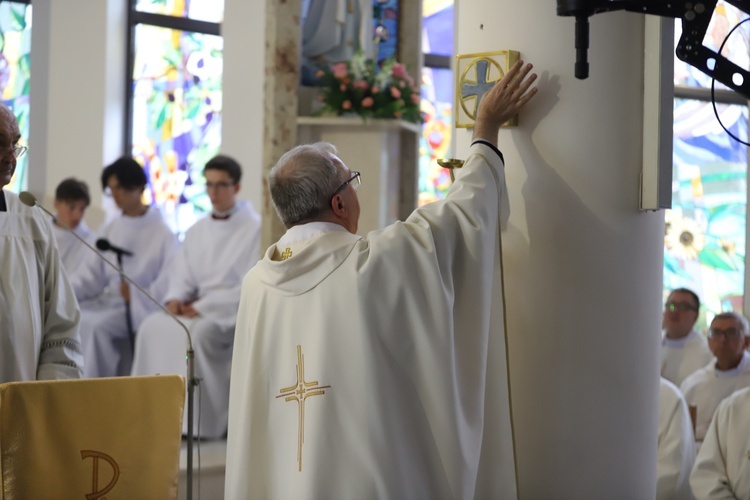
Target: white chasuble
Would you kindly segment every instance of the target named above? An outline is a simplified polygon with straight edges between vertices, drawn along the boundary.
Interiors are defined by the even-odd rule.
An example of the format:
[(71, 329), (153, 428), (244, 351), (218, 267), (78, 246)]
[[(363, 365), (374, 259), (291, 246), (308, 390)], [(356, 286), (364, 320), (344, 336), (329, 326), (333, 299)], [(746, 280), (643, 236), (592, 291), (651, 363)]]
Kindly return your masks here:
[[(72, 234), (67, 230), (54, 224), (52, 225), (64, 268), (69, 277), (75, 275), (81, 265), (89, 256), (92, 250), (87, 247)], [(82, 220), (79, 225), (72, 231), (91, 245), (95, 247), (95, 241), (94, 234)]]
[(741, 500), (750, 498), (750, 387), (736, 392), (722, 402), (717, 409), (696, 459), (690, 478), (691, 489), (696, 499), (701, 500), (737, 499)]
[[(82, 310), (81, 325), (81, 336), (86, 362), (84, 373), (85, 377), (104, 377), (130, 374), (132, 359), (124, 302), (119, 291), (120, 275), (91, 251), (76, 274), (70, 277)], [(136, 283), (160, 300), (166, 290), (166, 270), (178, 247), (177, 239), (164, 222), (158, 209), (152, 207), (141, 217), (132, 217), (121, 214), (101, 229), (96, 238), (106, 238), (111, 245), (132, 252), (132, 256), (123, 256), (123, 271)], [(159, 308), (136, 288), (130, 285), (130, 310), (134, 332), (146, 316)], [(108, 251), (101, 254), (116, 266), (118, 260), (113, 252)]]
[(716, 369), (714, 362), (695, 372), (684, 381), (680, 388), (688, 405), (696, 407), (696, 423), (695, 430), (696, 440), (701, 441), (703, 440), (714, 413), (720, 402), (737, 390), (750, 386), (750, 354), (744, 352), (740, 364), (734, 369), (723, 371)]
[(677, 387), (662, 377), (660, 381), (659, 404), (657, 470), (657, 500), (691, 500), (689, 478), (695, 456), (694, 438), (691, 421), (687, 406), (682, 395)]
[[(260, 251), (260, 218), (248, 202), (240, 202), (228, 220), (216, 220), (209, 216), (199, 221), (187, 231), (185, 238), (169, 271), (168, 288), (164, 301), (177, 300), (191, 303), (200, 316), (193, 318), (180, 318), (190, 331), (195, 353), (195, 375), (201, 379), (202, 400), (199, 419), (195, 418), (195, 435), (216, 440), (226, 435), (229, 398), (229, 385), (234, 332), (242, 280), (249, 269), (257, 262)], [(185, 332), (173, 319), (161, 311), (148, 317), (140, 326), (136, 340), (136, 348), (132, 375), (174, 374), (186, 375), (185, 357), (187, 342)], [(187, 413), (183, 421), (183, 433), (187, 434)]]
[(49, 218), (36, 208), (23, 205), (15, 194), (4, 190), (0, 194), (6, 198), (7, 211), (0, 213), (0, 344), (0, 382), (80, 378), (83, 364), (83, 359), (79, 337), (79, 308), (73, 291), (63, 268)]
[(687, 377), (707, 364), (714, 358), (709, 348), (706, 337), (693, 329), (684, 339), (670, 339), (663, 335), (661, 350), (661, 376), (665, 378), (679, 387)]
[(329, 231), (287, 248), (273, 245), (243, 281), (233, 356), (225, 498), (428, 499), (516, 498), (515, 467), (510, 419), (498, 229), (499, 218), (509, 216), (502, 161), (497, 151), (481, 142), (474, 144), (446, 199), (416, 209), (408, 219), (362, 237), (341, 231)]

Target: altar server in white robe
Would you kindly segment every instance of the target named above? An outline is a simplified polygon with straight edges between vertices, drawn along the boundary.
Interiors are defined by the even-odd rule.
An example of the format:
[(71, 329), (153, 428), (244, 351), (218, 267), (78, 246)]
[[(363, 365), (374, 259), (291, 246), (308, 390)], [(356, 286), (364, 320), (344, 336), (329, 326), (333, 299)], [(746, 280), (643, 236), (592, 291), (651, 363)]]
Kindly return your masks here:
[(18, 144), (21, 137), (15, 116), (9, 108), (0, 103), (0, 345), (0, 382), (81, 378), (83, 359), (78, 332), (79, 322), (79, 311), (76, 299), (63, 268), (49, 217), (37, 208), (27, 206), (21, 203), (17, 195), (4, 189), (10, 182), (16, 167), (17, 158), (25, 152), (27, 148)]
[[(195, 353), (195, 374), (201, 381), (200, 430), (195, 417), (195, 434), (207, 438), (221, 438), (226, 434), (229, 400), (229, 388), (234, 332), (242, 280), (247, 272), (258, 260), (260, 253), (260, 218), (249, 202), (236, 200), (240, 189), (241, 167), (234, 159), (221, 155), (210, 160), (204, 167), (206, 187), (213, 209), (211, 215), (199, 221), (188, 230), (169, 273), (169, 285), (165, 300), (167, 309), (176, 316), (189, 328)], [(147, 318), (138, 330), (132, 375), (170, 374), (186, 375), (186, 336), (184, 330), (170, 316), (158, 311)], [(187, 414), (183, 420), (183, 432), (187, 434)]]
[[(134, 333), (144, 318), (159, 308), (138, 290), (132, 290), (126, 282), (121, 280), (119, 274), (92, 252), (81, 267), (80, 272), (71, 278), (77, 297), (82, 303), (81, 337), (86, 361), (85, 377), (104, 377), (129, 375), (132, 368), (132, 349), (126, 316), (126, 301), (130, 301), (130, 315)], [(147, 178), (140, 165), (134, 159), (123, 157), (105, 168), (101, 177), (105, 194), (112, 197), (122, 212), (98, 232), (97, 239), (106, 239), (111, 245), (132, 253), (123, 257), (123, 272), (158, 299), (166, 292), (165, 273), (157, 280), (165, 267), (173, 258), (178, 246), (177, 239), (164, 222), (158, 210), (141, 202)], [(111, 263), (117, 263), (116, 254), (108, 251), (103, 254)]]
[(692, 424), (687, 405), (679, 389), (673, 384), (664, 378), (660, 378), (658, 438), (657, 457), (657, 500), (691, 500), (692, 496), (690, 492), (689, 479), (695, 456), (695, 448)]
[(734, 393), (723, 401), (717, 409), (696, 459), (690, 478), (690, 483), (694, 496), (699, 500), (718, 500), (735, 499), (742, 500), (750, 498), (750, 388), (745, 388)]
[(672, 290), (666, 302), (663, 317), (663, 334), (661, 352), (661, 375), (679, 387), (686, 377), (707, 364), (714, 358), (710, 350), (705, 336), (693, 329), (698, 318), (700, 307), (700, 300), (694, 292), (685, 288)]
[(497, 148), (499, 126), (521, 109), (535, 93), (530, 67), (519, 62), (481, 100), (472, 143), (465, 163), (446, 199), (416, 209), (407, 219), (363, 236), (356, 235), (360, 208), (356, 190), (361, 174), (348, 168), (328, 143), (300, 146), (285, 154), (270, 172), (269, 185), (274, 206), (288, 230), (249, 273), (243, 282), (232, 367), (225, 498), (315, 498), (338, 499), (365, 498), (431, 499), (516, 498), (515, 469), (508, 399), (508, 386), (499, 255), (499, 223), (509, 216), (502, 155)]
[(90, 256), (91, 250), (78, 240), (69, 230), (70, 230), (93, 246), (95, 242), (94, 234), (88, 227), (83, 219), (86, 209), (90, 203), (90, 197), (88, 187), (85, 183), (73, 178), (68, 178), (59, 183), (56, 189), (54, 205), (56, 213), (53, 223), (54, 232), (66, 272), (70, 276), (74, 275), (85, 259)]
[(702, 442), (714, 412), (722, 400), (737, 390), (750, 386), (750, 354), (745, 351), (750, 342), (748, 334), (748, 322), (743, 316), (735, 312), (725, 312), (714, 317), (709, 330), (709, 345), (716, 359), (706, 366), (687, 377), (680, 388), (689, 406), (696, 406), (696, 424), (695, 428), (696, 440)]

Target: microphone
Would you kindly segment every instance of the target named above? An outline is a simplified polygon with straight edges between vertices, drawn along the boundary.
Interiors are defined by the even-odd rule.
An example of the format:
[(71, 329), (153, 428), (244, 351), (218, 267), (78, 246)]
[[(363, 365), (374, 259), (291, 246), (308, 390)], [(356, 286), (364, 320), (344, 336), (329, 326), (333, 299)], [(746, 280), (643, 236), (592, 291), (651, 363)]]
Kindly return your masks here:
[[(195, 375), (194, 358), (194, 353), (191, 334), (185, 324), (145, 290), (105, 257), (95, 248), (64, 223), (57, 219), (57, 224), (62, 227), (95, 253), (108, 265), (116, 271), (122, 278), (135, 287), (164, 312), (180, 325), (187, 337), (188, 345), (186, 356), (187, 365), (188, 419), (187, 476), (186, 496), (188, 500), (192, 500), (193, 474), (193, 451), (194, 431), (193, 427), (194, 413), (194, 390), (200, 381)], [(54, 215), (37, 201), (36, 197), (28, 191), (19, 193), (19, 201), (30, 207), (37, 207), (54, 219)], [(109, 246), (108, 250), (121, 251), (126, 255), (125, 251), (112, 247), (106, 239), (99, 239), (96, 243), (105, 242)]]
[(133, 254), (132, 252), (123, 249), (113, 245), (105, 238), (101, 238), (96, 241), (96, 246), (99, 250), (104, 251), (112, 251), (120, 256), (121, 255), (128, 256), (132, 256)]

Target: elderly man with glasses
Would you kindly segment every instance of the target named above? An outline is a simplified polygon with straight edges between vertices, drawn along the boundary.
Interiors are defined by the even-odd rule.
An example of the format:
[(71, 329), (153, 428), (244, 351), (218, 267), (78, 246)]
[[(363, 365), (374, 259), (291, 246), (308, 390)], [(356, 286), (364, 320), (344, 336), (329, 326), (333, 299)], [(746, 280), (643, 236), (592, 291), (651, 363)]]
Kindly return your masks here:
[(79, 309), (73, 290), (64, 271), (50, 219), (37, 209), (22, 204), (17, 195), (3, 188), (9, 184), (15, 171), (17, 158), (24, 154), (26, 148), (18, 144), (21, 137), (15, 116), (9, 108), (0, 103), (0, 189), (0, 231), (0, 341), (3, 346), (0, 356), (0, 382), (54, 379), (81, 378), (83, 359), (79, 335)]
[(747, 318), (735, 312), (726, 312), (714, 316), (709, 331), (709, 346), (716, 359), (684, 380), (680, 388), (688, 405), (696, 408), (695, 428), (696, 440), (702, 441), (716, 409), (721, 401), (735, 391), (750, 386), (750, 355), (746, 352), (750, 339)]
[(242, 288), (232, 365), (225, 496), (229, 498), (516, 498), (515, 473), (510, 422), (499, 260), (499, 226), (509, 215), (503, 158), (497, 146), (500, 127), (535, 95), (531, 66), (518, 63), (482, 97), (467, 159), (446, 199), (417, 208), (407, 219), (360, 237), (357, 233), (360, 208), (357, 190), (361, 175), (347, 167), (330, 144), (302, 145), (284, 154), (269, 174), (269, 188), (275, 209), (288, 230), (247, 275)]
[(700, 303), (697, 295), (692, 291), (686, 288), (678, 288), (671, 292), (665, 304), (662, 327), (664, 331), (662, 340), (661, 355), (661, 376), (679, 387), (687, 376), (706, 365), (713, 357), (707, 343), (705, 336), (693, 329), (699, 315)]

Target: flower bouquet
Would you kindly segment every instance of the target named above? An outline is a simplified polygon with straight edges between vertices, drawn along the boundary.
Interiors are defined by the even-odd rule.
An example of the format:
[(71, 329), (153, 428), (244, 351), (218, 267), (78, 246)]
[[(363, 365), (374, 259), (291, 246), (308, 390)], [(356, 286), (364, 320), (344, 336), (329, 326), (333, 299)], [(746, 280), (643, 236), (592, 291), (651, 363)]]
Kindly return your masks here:
[(365, 58), (361, 51), (349, 61), (337, 63), (329, 67), (324, 67), (315, 74), (322, 84), (322, 91), (318, 98), (324, 103), (320, 114), (330, 113), (340, 115), (355, 113), (363, 118), (381, 118), (390, 119), (395, 118), (416, 123), (421, 122), (419, 89), (411, 76), (407, 73), (405, 65), (390, 59), (383, 62), (380, 68), (374, 60)]

